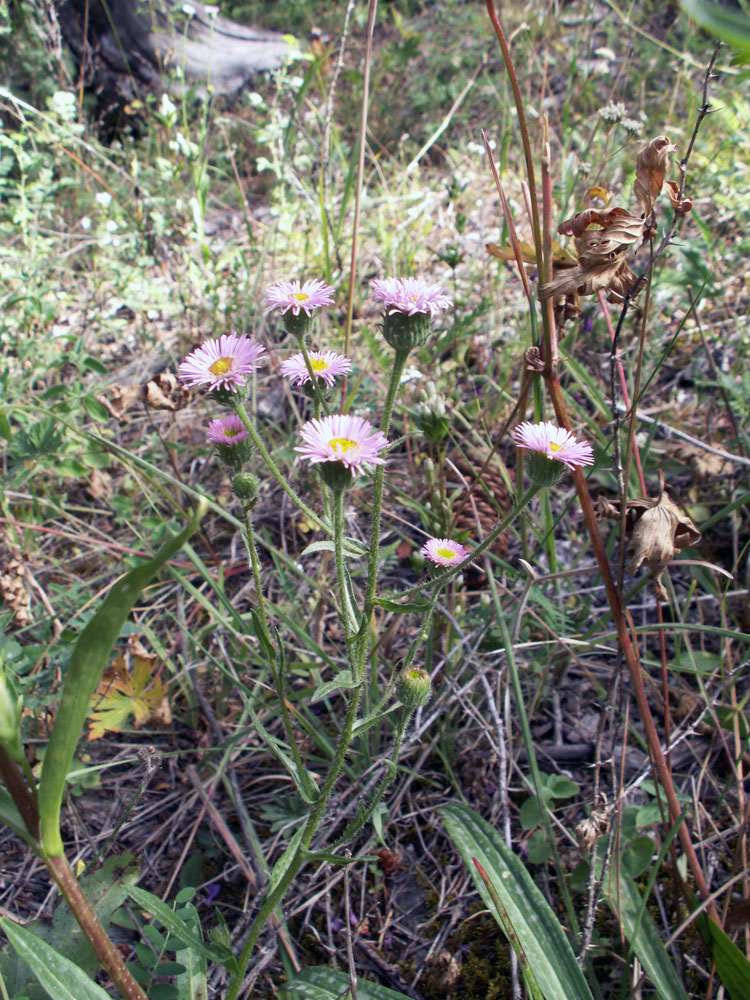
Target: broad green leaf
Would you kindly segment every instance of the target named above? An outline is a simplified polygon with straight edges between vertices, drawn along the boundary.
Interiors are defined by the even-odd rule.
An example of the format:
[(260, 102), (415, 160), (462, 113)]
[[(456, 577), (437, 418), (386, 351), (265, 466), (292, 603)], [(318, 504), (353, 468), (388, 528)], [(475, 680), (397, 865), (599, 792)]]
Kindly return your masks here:
[[(128, 896), (128, 885), (138, 880), (139, 863), (132, 853), (108, 858), (100, 868), (84, 872), (80, 880), (81, 887), (105, 930), (109, 927), (113, 914)], [(51, 923), (34, 920), (24, 925), (26, 930), (41, 939), (93, 978), (101, 963), (84, 935), (68, 905), (63, 899), (59, 899)], [(35, 980), (31, 969), (17, 954), (6, 948), (0, 958), (0, 968), (11, 996), (22, 993), (32, 1000), (42, 1000), (48, 995)]]
[(477, 859), (490, 879), (499, 897), (539, 986), (546, 1000), (592, 1000), (592, 996), (560, 923), (522, 863), (494, 828), (470, 808), (454, 803), (440, 810), (445, 827), (463, 859), (487, 907), (502, 927), (501, 918), (486, 886), (476, 870), (473, 859)]
[[(279, 995), (280, 1000), (332, 1000), (338, 1000), (344, 995), (349, 985), (349, 976), (343, 972), (321, 967), (310, 967), (301, 971), (294, 979), (287, 983)], [(377, 985), (358, 977), (357, 982), (357, 993), (359, 1000), (410, 1000), (407, 996), (399, 992)]]
[(31, 969), (52, 1000), (110, 1000), (109, 995), (86, 975), (74, 962), (60, 954), (44, 941), (33, 933), (7, 919), (0, 918), (0, 926), (7, 936), (15, 950)]
[(195, 931), (168, 905), (155, 895), (139, 887), (131, 886), (128, 891), (131, 897), (139, 907), (151, 915), (162, 924), (169, 933), (178, 940), (196, 951), (201, 955), (224, 964), (227, 955), (205, 944), (200, 935)]
[(696, 925), (708, 949), (722, 983), (732, 1000), (747, 1000), (750, 995), (750, 964), (745, 956), (718, 925), (702, 912), (696, 919)]
[(661, 1000), (688, 1000), (687, 996), (647, 908), (642, 906), (642, 897), (633, 880), (621, 873), (618, 881), (614, 869), (610, 868), (602, 884), (613, 912), (620, 919), (625, 934), (647, 975), (655, 987)]
[(196, 530), (206, 507), (200, 502), (197, 513), (186, 528), (162, 547), (154, 558), (126, 574), (112, 588), (99, 609), (81, 633), (76, 643), (68, 669), (54, 726), (45, 754), (39, 790), (41, 839), (44, 850), (51, 857), (59, 856), (64, 852), (59, 827), (60, 810), (68, 771), (89, 707), (92, 696), (110, 656), (111, 652), (131, 609), (145, 587), (169, 559), (173, 557)]

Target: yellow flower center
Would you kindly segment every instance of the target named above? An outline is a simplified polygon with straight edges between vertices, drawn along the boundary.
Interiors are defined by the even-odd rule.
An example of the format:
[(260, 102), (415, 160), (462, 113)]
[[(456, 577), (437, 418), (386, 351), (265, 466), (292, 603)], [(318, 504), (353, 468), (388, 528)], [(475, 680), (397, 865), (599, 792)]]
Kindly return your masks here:
[(241, 433), (241, 429), (237, 428), (224, 428), (224, 432), (225, 436), (229, 438), (233, 438), (237, 436)]
[(310, 298), (309, 294), (300, 291), (293, 293), (295, 299), (300, 302), (303, 302)]
[(448, 548), (440, 548), (436, 550), (436, 554), (440, 557), (447, 560), (452, 560), (456, 558), (456, 552)]
[(316, 359), (311, 359), (310, 364), (313, 371), (325, 371), (329, 367), (327, 362), (321, 358)]
[(232, 369), (233, 363), (233, 357), (221, 357), (209, 366), (209, 371), (212, 375), (217, 376), (223, 375)]
[(334, 438), (329, 441), (329, 446), (336, 451), (345, 452), (357, 446), (356, 440), (345, 438)]
[(554, 453), (562, 451), (563, 447), (555, 442), (549, 441), (549, 447), (550, 451)]

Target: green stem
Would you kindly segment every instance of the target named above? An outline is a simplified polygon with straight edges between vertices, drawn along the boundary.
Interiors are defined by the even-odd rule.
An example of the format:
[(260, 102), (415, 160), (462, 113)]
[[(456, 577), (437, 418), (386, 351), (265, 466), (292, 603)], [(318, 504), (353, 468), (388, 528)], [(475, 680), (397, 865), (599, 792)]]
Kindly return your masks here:
[(252, 924), (246, 941), (231, 977), (225, 1000), (236, 1000), (255, 944), (264, 926), (276, 907), (281, 901), (300, 869), (308, 859), (308, 849), (313, 836), (323, 817), (332, 791), (341, 769), (347, 751), (351, 743), (362, 690), (361, 685), (353, 690), (335, 754), (319, 796), (308, 817), (300, 843), (286, 871), (274, 889), (267, 894)]
[(328, 415), (330, 411), (326, 400), (321, 390), (317, 376), (312, 366), (307, 349), (304, 336), (299, 336), (298, 341), (308, 373), (310, 377), (312, 390), (314, 394), (315, 412), (316, 418), (319, 417), (321, 412)]
[[(368, 574), (363, 613), (363, 621), (370, 621), (376, 589), (379, 560), (379, 546), (384, 480), (384, 465), (379, 465), (376, 469), (373, 485), (372, 517), (367, 570)], [(384, 405), (381, 426), (382, 433), (387, 436), (391, 420), (397, 392), (410, 350), (409, 348), (395, 349), (394, 362), (387, 394)], [(358, 660), (356, 667), (359, 676), (363, 675), (370, 631), (368, 627), (360, 642)]]
[(251, 508), (243, 503), (243, 515), (245, 526), (244, 540), (254, 580), (256, 595), (257, 612), (267, 641), (272, 646), (267, 620), (262, 590), (260, 571), (260, 562), (255, 543), (252, 523)]
[(395, 778), (400, 750), (410, 718), (414, 710), (402, 707), (399, 714), (393, 749), (389, 760), (386, 765), (386, 771), (378, 786), (367, 805), (361, 807), (342, 834), (333, 844), (327, 845), (325, 853), (329, 854), (350, 841), (369, 820), (388, 787)]
[[(348, 647), (351, 645), (351, 640), (358, 630), (357, 614), (351, 596), (349, 583), (344, 562), (343, 548), (344, 528), (344, 499), (345, 489), (334, 489), (333, 494), (333, 503), (334, 545), (336, 569), (340, 596), (342, 623)], [(361, 680), (361, 676), (356, 679)]]
[(274, 462), (264, 445), (250, 419), (245, 406), (242, 402), (236, 402), (235, 407), (236, 412), (242, 421), (258, 451), (271, 472), (285, 493), (314, 525), (329, 535), (331, 530), (312, 509), (306, 505), (296, 492), (292, 488)]
[[(503, 521), (496, 524), (485, 540), (460, 563), (435, 576), (430, 580), (428, 585), (439, 589), (443, 584), (448, 582), (485, 552), (499, 536), (517, 517), (539, 490), (540, 486), (532, 484), (523, 495)], [(426, 583), (418, 583), (412, 587), (389, 596), (389, 599), (395, 601), (413, 594), (424, 589)]]

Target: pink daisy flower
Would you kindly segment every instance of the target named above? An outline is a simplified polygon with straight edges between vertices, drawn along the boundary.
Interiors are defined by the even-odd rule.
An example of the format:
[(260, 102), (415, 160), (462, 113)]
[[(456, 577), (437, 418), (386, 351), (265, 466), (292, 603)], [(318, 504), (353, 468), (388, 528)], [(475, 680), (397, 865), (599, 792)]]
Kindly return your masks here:
[(534, 424), (525, 421), (514, 429), (514, 438), (518, 447), (538, 453), (549, 459), (562, 463), (572, 470), (593, 464), (594, 460), (593, 450), (588, 442), (578, 440), (568, 431), (549, 422)]
[(245, 385), (247, 376), (258, 367), (258, 359), (265, 350), (263, 346), (248, 337), (232, 334), (222, 336), (217, 339), (205, 341), (201, 346), (189, 354), (178, 367), (179, 378), (188, 386), (208, 386), (211, 390), (224, 389), (235, 391)]
[(238, 444), (249, 437), (248, 432), (239, 416), (234, 413), (226, 417), (212, 420), (209, 425), (207, 435), (209, 442), (216, 445), (233, 446)]
[(453, 302), (440, 284), (429, 284), (422, 278), (391, 278), (377, 279), (371, 282), (374, 296), (382, 300), (387, 313), (402, 313), (410, 316), (420, 313), (428, 313), (432, 316), (451, 307)]
[(469, 554), (465, 547), (460, 543), (447, 539), (441, 539), (432, 537), (420, 549), (421, 554), (436, 565), (447, 567), (461, 563)]
[(303, 310), (309, 318), (315, 309), (332, 304), (333, 300), (333, 289), (320, 279), (308, 279), (303, 284), (298, 280), (288, 282), (282, 281), (269, 286), (264, 293), (267, 313), (277, 308), (284, 314), (290, 310), (295, 317)]
[[(309, 351), (308, 355), (312, 369), (317, 380), (323, 382), (329, 387), (334, 385), (336, 377), (350, 372), (352, 367), (351, 362), (348, 358), (330, 351), (323, 352)], [(281, 363), (280, 370), (282, 375), (288, 378), (292, 385), (304, 385), (311, 381), (304, 357), (301, 352), (292, 356)]]
[(304, 444), (293, 449), (311, 464), (322, 463), (338, 463), (350, 471), (353, 477), (362, 472), (365, 466), (386, 463), (380, 454), (388, 445), (387, 438), (363, 418), (340, 414), (335, 414), (319, 419), (312, 419), (303, 425), (300, 432)]

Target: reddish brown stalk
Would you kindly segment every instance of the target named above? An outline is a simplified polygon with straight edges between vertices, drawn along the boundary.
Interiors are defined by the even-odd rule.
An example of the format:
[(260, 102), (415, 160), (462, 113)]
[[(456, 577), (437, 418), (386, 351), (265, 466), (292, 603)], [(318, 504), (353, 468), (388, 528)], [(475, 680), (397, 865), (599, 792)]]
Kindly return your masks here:
[[(620, 646), (626, 662), (653, 764), (666, 794), (671, 824), (677, 823), (681, 812), (668, 766), (665, 759), (650, 708), (643, 680), (638, 652), (631, 640), (619, 594), (610, 568), (591, 497), (581, 468), (572, 472), (586, 526), (602, 578), (615, 625)], [(696, 884), (703, 899), (709, 899), (710, 892), (685, 823), (681, 823), (678, 834)], [(557, 376), (550, 378), (545, 377), (558, 422), (567, 429), (571, 429), (561, 387)], [(716, 923), (721, 924), (716, 905), (712, 901), (708, 907), (708, 913)]]
[(68, 904), (89, 943), (105, 969), (125, 1000), (147, 1000), (146, 996), (127, 968), (121, 954), (106, 933), (73, 873), (65, 857), (61, 855), (54, 857), (46, 857), (45, 862), (55, 883)]
[(29, 833), (34, 839), (38, 840), (40, 835), (38, 806), (24, 776), (21, 766), (8, 752), (4, 747), (0, 747), (0, 778), (11, 796), (24, 822)]

